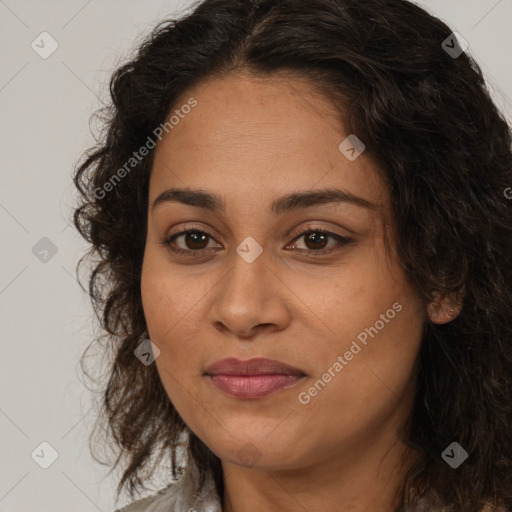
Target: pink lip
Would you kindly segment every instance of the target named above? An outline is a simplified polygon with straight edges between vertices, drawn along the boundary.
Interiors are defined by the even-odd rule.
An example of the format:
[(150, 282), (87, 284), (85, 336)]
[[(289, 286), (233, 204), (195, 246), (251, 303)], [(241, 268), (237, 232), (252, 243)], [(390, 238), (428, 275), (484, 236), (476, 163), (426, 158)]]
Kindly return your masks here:
[(258, 398), (266, 396), (281, 389), (292, 387), (307, 374), (296, 368), (279, 361), (261, 358), (256, 358), (244, 361), (231, 358), (218, 361), (206, 369), (205, 373), (216, 387), (228, 394), (240, 398)]

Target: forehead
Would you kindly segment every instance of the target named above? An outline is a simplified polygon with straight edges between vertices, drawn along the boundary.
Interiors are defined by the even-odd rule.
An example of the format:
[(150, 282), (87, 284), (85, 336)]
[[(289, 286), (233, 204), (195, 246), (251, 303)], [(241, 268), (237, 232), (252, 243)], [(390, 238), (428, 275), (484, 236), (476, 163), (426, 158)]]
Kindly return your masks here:
[(345, 132), (339, 111), (328, 98), (318, 93), (310, 83), (289, 76), (257, 77), (238, 73), (227, 75), (202, 83), (186, 92), (175, 104), (170, 114), (175, 113), (192, 98), (197, 101), (197, 105), (186, 114), (181, 114), (179, 120), (157, 145), (150, 187), (150, 195), (153, 199), (166, 188), (187, 187), (208, 189), (226, 197), (228, 203), (235, 197), (267, 202), (268, 195), (281, 196), (291, 191), (333, 187), (341, 188), (380, 205), (386, 198), (386, 190), (369, 158), (363, 153), (352, 162), (342, 153), (339, 147), (349, 134)]

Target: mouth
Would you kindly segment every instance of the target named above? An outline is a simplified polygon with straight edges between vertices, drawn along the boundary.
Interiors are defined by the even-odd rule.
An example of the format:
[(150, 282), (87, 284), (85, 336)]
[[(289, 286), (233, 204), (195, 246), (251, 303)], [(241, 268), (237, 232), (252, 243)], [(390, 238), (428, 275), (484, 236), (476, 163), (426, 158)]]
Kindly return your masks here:
[(261, 398), (283, 389), (287, 389), (294, 386), (307, 375), (301, 370), (276, 360), (257, 358), (243, 361), (231, 358), (218, 361), (206, 368), (204, 375), (220, 390), (229, 395), (243, 399), (250, 399)]

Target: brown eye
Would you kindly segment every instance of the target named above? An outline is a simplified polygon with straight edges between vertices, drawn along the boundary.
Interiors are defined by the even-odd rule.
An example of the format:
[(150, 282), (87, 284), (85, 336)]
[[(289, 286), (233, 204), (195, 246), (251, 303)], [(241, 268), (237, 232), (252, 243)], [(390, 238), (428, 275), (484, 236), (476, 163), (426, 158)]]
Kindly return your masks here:
[(181, 235), (185, 244), (187, 248), (192, 249), (200, 250), (206, 248), (208, 235), (206, 233), (189, 231)]
[(203, 250), (207, 248), (208, 238), (212, 238), (208, 234), (202, 231), (196, 230), (188, 230), (174, 235), (163, 241), (172, 248), (175, 243), (175, 240), (182, 238), (184, 243), (185, 247), (179, 247), (176, 249), (172, 249), (181, 252), (185, 252), (190, 251), (194, 252)]
[[(345, 245), (352, 243), (354, 240), (320, 229), (311, 229), (303, 232), (295, 238), (295, 242), (303, 237), (305, 248), (298, 248), (299, 251), (308, 253), (312, 256), (319, 256), (329, 254), (339, 250)], [(173, 235), (163, 240), (162, 243), (168, 247), (174, 253), (186, 256), (195, 257), (201, 256), (207, 249), (209, 239), (213, 239), (209, 234), (203, 231), (195, 229), (189, 229)], [(177, 246), (176, 240), (182, 239), (183, 246)], [(328, 243), (330, 238), (334, 243), (328, 248)], [(289, 244), (287, 247), (294, 246)]]
[[(330, 253), (340, 249), (343, 246), (353, 242), (353, 240), (336, 234), (319, 229), (311, 229), (300, 234), (295, 240), (298, 240), (304, 238), (305, 249), (301, 249), (309, 252), (313, 255), (321, 255)], [(335, 243), (330, 248), (326, 248), (329, 239), (333, 239)]]
[[(313, 249), (324, 249), (329, 237), (330, 236), (320, 232), (312, 232), (304, 236), (305, 243), (308, 248)], [(311, 243), (311, 245), (308, 244)]]

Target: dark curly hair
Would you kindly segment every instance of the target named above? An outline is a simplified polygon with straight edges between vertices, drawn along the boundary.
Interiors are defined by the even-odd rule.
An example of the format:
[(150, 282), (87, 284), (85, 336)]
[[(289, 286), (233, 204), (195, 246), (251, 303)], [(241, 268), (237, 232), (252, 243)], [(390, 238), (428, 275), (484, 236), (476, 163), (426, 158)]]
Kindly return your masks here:
[[(182, 421), (163, 388), (155, 365), (142, 365), (133, 352), (148, 335), (141, 299), (140, 282), (146, 232), (149, 181), (154, 153), (152, 149), (127, 172), (126, 164), (138, 149), (154, 139), (155, 128), (164, 124), (179, 99), (192, 87), (229, 72), (246, 71), (258, 76), (286, 73), (305, 78), (336, 103), (346, 130), (366, 142), (366, 152), (377, 164), (390, 191), (399, 259), (426, 306), (439, 295), (463, 294), (462, 309), (457, 318), (442, 326), (425, 321), (419, 359), (415, 402), (403, 439), (409, 446), (420, 450), (424, 457), (411, 468), (403, 487), (402, 512), (454, 510), (464, 512), (512, 509), (512, 202), (507, 191), (512, 185), (511, 127), (491, 99), (480, 67), (467, 52), (451, 55), (445, 45), (458, 49), (448, 25), (406, 0), (204, 0), (182, 17), (161, 22), (141, 43), (132, 59), (115, 70), (110, 83), (111, 104), (97, 113), (104, 127), (96, 143), (77, 164), (72, 178), (80, 194), (74, 214), (75, 227), (91, 246), (78, 264), (77, 273), (86, 257), (96, 257), (86, 286), (103, 333), (91, 342), (105, 340), (103, 355), (109, 354), (108, 383), (103, 383), (99, 422), (104, 420), (118, 455), (115, 466), (128, 459), (116, 495), (127, 485), (132, 499), (165, 455), (172, 455), (172, 472), (176, 478), (176, 453), (182, 433), (189, 434), (188, 454), (197, 463), (203, 481), (206, 468), (211, 468), (221, 500), (223, 488), (220, 460)], [(441, 453), (454, 438), (469, 452), (469, 458), (455, 471), (442, 460)], [(149, 472), (143, 473), (154, 456), (158, 456)]]

